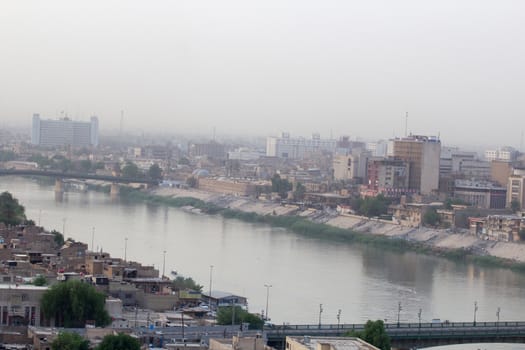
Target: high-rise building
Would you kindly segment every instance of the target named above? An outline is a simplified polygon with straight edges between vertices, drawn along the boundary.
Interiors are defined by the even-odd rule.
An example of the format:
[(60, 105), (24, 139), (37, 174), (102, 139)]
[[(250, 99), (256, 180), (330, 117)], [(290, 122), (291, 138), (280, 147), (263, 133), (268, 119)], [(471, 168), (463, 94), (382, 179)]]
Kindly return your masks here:
[(422, 194), (429, 194), (434, 191), (438, 191), (439, 183), (441, 143), (439, 138), (430, 136), (411, 135), (403, 138), (397, 138), (392, 140), (392, 155), (397, 159), (403, 160), (409, 163), (409, 188), (418, 191)]
[(68, 118), (53, 120), (45, 120), (41, 119), (39, 114), (33, 114), (31, 142), (32, 144), (46, 147), (69, 146), (76, 148), (83, 147), (98, 146), (98, 118), (95, 116), (91, 117), (90, 122), (74, 121)]
[(312, 139), (300, 138), (291, 138), (288, 133), (283, 133), (281, 137), (268, 137), (266, 146), (266, 155), (270, 157), (276, 157), (292, 159), (303, 159), (320, 152), (325, 151), (333, 153), (336, 148), (337, 141), (332, 139), (321, 139), (319, 134), (313, 134)]

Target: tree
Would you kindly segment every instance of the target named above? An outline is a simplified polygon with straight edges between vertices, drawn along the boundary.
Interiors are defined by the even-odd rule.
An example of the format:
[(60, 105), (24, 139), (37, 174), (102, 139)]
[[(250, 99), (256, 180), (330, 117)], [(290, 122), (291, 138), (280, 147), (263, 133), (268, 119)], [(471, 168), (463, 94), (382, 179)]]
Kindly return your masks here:
[(197, 187), (198, 182), (196, 178), (193, 176), (191, 176), (186, 179), (186, 183), (190, 188), (194, 188)]
[(25, 208), (19, 204), (18, 200), (12, 196), (10, 192), (4, 192), (0, 194), (0, 221), (7, 225), (16, 225), (20, 224), (26, 220), (25, 212)]
[(525, 241), (525, 228), (521, 228), (523, 229), (520, 229), (519, 234), (519, 236), (520, 240)]
[(190, 277), (186, 278), (182, 276), (177, 276), (172, 282), (172, 288), (176, 290), (186, 289), (190, 289), (201, 292), (203, 288), (203, 286), (198, 284)]
[(63, 246), (65, 241), (64, 238), (63, 234), (55, 230), (52, 230), (51, 233), (52, 234), (54, 235), (54, 240), (57, 245), (57, 246), (61, 247)]
[(103, 339), (101, 343), (96, 348), (96, 350), (140, 350), (140, 343), (137, 339), (130, 336), (126, 334), (121, 333), (116, 335), (106, 335)]
[(289, 181), (285, 179), (281, 179), (280, 175), (275, 173), (271, 179), (272, 187), (272, 192), (277, 192), (281, 197), (282, 198), (286, 197), (287, 192), (291, 190), (293, 186), (292, 185)]
[(153, 163), (155, 164), (151, 165), (148, 171), (148, 177), (153, 180), (162, 180), (162, 171), (158, 164), (157, 163)]
[(33, 279), (33, 285), (38, 286), (45, 286), (47, 284), (47, 280), (43, 275), (39, 275)]
[(364, 327), (363, 331), (357, 332), (352, 332), (348, 333), (349, 336), (353, 336), (358, 337), (363, 340), (377, 347), (382, 350), (391, 350), (390, 339), (387, 333), (386, 333), (383, 321), (381, 320), (374, 321), (368, 320)]
[(136, 164), (130, 161), (127, 161), (123, 168), (121, 173), (122, 177), (129, 178), (135, 178), (139, 177), (140, 170)]
[(264, 323), (264, 322), (260, 317), (250, 313), (246, 311), (239, 306), (227, 307), (219, 307), (217, 314), (217, 324), (222, 325), (232, 325), (232, 312), (234, 312), (233, 319), (233, 324), (249, 323), (249, 329), (261, 329)]
[(51, 344), (52, 350), (89, 350), (89, 341), (80, 336), (79, 334), (71, 332), (60, 332), (57, 337)]
[(298, 182), (296, 186), (296, 190), (293, 192), (293, 196), (295, 201), (299, 201), (303, 200), (306, 192), (306, 188), (302, 183)]
[(381, 194), (375, 197), (357, 198), (353, 202), (352, 206), (357, 213), (365, 216), (370, 217), (379, 216), (387, 213), (388, 207), (391, 201)]
[(41, 308), (45, 317), (49, 319), (54, 318), (56, 326), (68, 328), (73, 328), (84, 327), (87, 320), (94, 320), (96, 326), (106, 326), (112, 322), (105, 308), (105, 295), (99, 292), (92, 286), (86, 283), (74, 280), (71, 280), (66, 282), (58, 283), (54, 285), (43, 294), (41, 301)]
[(521, 209), (521, 205), (519, 201), (515, 200), (512, 200), (510, 204), (512, 212), (516, 212)]
[(441, 219), (435, 208), (428, 208), (423, 216), (423, 224), (429, 226), (436, 226), (440, 224)]

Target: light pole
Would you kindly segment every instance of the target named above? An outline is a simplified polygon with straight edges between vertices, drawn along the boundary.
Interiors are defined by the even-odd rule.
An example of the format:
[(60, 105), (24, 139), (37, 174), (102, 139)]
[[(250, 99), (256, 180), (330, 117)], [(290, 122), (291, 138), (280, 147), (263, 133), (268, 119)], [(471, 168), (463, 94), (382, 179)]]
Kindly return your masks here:
[(397, 322), (397, 326), (400, 327), (400, 313), (402, 309), (401, 302), (398, 302), (398, 307)]
[(210, 313), (211, 311), (211, 305), (212, 283), (212, 279), (213, 265), (210, 265), (210, 274), (209, 291), (209, 300), (208, 305)]
[(92, 240), (91, 244), (92, 242), (91, 247), (92, 251), (94, 252), (94, 241), (95, 227), (92, 227)]
[(124, 262), (127, 262), (127, 243), (128, 239), (126, 236), (125, 241), (124, 258)]
[(420, 329), (421, 327), (421, 321), (422, 309), (420, 308), (418, 312), (419, 326)]
[(338, 330), (340, 327), (340, 321), (341, 313), (341, 309), (339, 309), (337, 315), (337, 321), (338, 321), (337, 326)]
[(166, 250), (164, 250), (163, 253), (163, 263), (162, 278), (164, 278), (165, 274), (165, 262), (166, 254)]
[(63, 217), (65, 218), (62, 219), (63, 223), (62, 233), (65, 239), (65, 227), (67, 218)]
[(39, 210), (38, 222), (38, 226), (42, 225), (41, 224), (41, 219), (42, 209)]
[(499, 331), (500, 314), (500, 307), (498, 307), (497, 310), (496, 314), (497, 318), (497, 330)]
[(321, 327), (321, 317), (323, 310), (322, 304), (320, 304), (319, 307), (319, 322), (318, 324), (320, 330)]
[(270, 284), (266, 284), (263, 286), (265, 286), (267, 290), (266, 297), (266, 303), (265, 316), (265, 320), (268, 321), (269, 319), (268, 314), (269, 296), (269, 289), (273, 286)]
[(478, 305), (476, 300), (474, 303), (474, 318), (473, 325), (476, 326), (476, 316), (478, 309)]

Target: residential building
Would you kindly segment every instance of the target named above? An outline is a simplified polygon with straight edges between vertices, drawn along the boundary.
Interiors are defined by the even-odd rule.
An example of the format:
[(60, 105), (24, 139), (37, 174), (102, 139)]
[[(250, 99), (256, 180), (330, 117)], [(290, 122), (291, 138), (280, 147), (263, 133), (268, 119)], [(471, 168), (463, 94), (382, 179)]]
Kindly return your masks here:
[(507, 190), (503, 187), (487, 181), (479, 181), (456, 179), (455, 182), (454, 193), (454, 197), (476, 207), (486, 209), (504, 209), (506, 206), (506, 196)]
[(394, 158), (406, 161), (410, 164), (409, 181), (409, 188), (418, 191), (422, 194), (429, 194), (438, 190), (439, 184), (440, 157), (441, 149), (441, 143), (439, 138), (430, 136), (411, 135), (404, 138), (397, 138), (392, 141), (392, 154)]
[(233, 336), (231, 339), (227, 338), (209, 338), (209, 350), (275, 350), (265, 344), (265, 340), (259, 335), (258, 336), (252, 337)]
[(489, 161), (495, 161), (495, 160), (511, 162), (515, 160), (516, 160), (517, 156), (519, 152), (513, 148), (508, 146), (497, 149), (485, 150), (485, 158)]
[(356, 337), (312, 337), (308, 336), (300, 337), (296, 337), (286, 336), (286, 350), (363, 350), (378, 350), (380, 349)]
[(346, 181), (356, 179), (361, 179), (361, 181), (365, 180), (367, 176), (367, 163), (370, 153), (362, 148), (358, 148), (353, 150), (350, 154), (340, 155), (334, 155), (332, 163), (333, 167), (333, 175), (335, 180), (342, 180)]
[(98, 146), (98, 133), (99, 125), (97, 116), (91, 117), (90, 122), (74, 121), (68, 118), (53, 120), (45, 120), (41, 119), (39, 114), (34, 114), (32, 124), (31, 144), (46, 147), (69, 146), (76, 148), (87, 147), (94, 147)]
[(294, 159), (304, 159), (314, 154), (318, 154), (324, 151), (334, 153), (336, 148), (337, 141), (332, 139), (321, 139), (319, 134), (313, 134), (311, 139), (302, 138), (302, 137), (292, 139), (288, 133), (283, 133), (281, 137), (268, 137), (266, 145), (266, 155), (270, 157), (276, 157)]
[(506, 187), (508, 183), (509, 177), (512, 173), (513, 169), (513, 163), (506, 161), (495, 160), (490, 162), (491, 173), (490, 177), (492, 182), (493, 181), (498, 183), (502, 186)]
[(368, 174), (367, 185), (368, 189), (385, 195), (389, 197), (400, 197), (401, 195), (409, 193), (409, 182), (410, 164), (405, 161), (397, 159), (373, 159), (368, 162)]
[(475, 235), (491, 240), (498, 241), (520, 241), (519, 232), (522, 225), (522, 217), (515, 215), (490, 215), (484, 218), (470, 217), (469, 222), (470, 232)]
[(211, 178), (199, 177), (197, 181), (197, 185), (198, 189), (205, 191), (227, 194), (243, 196), (250, 196), (256, 194), (256, 183), (250, 181), (240, 180), (233, 180), (222, 178)]
[(247, 298), (245, 297), (226, 292), (220, 291), (211, 291), (211, 298), (209, 292), (202, 292), (202, 298), (203, 302), (210, 305), (212, 309), (217, 309), (218, 307), (233, 306), (231, 305), (239, 306), (244, 309), (247, 309)]
[(40, 326), (41, 320), (41, 316), (40, 301), (42, 296), (48, 288), (46, 287), (39, 287), (31, 285), (5, 284), (0, 284), (0, 326), (20, 326), (25, 325)]
[(226, 159), (226, 147), (222, 144), (215, 141), (211, 141), (206, 143), (191, 143), (188, 148), (189, 154), (192, 157), (201, 157), (205, 156), (211, 158), (218, 159), (222, 159), (220, 160)]
[(525, 169), (514, 169), (512, 175), (509, 176), (507, 187), (507, 195), (506, 199), (507, 207), (511, 208), (511, 203), (515, 201), (519, 203), (521, 209), (523, 209), (525, 201)]

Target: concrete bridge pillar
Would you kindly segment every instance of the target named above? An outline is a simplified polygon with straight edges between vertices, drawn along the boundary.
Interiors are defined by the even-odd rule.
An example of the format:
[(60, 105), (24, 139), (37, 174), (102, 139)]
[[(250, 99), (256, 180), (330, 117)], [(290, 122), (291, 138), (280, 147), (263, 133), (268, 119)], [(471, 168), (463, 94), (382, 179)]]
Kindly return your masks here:
[(120, 187), (118, 183), (112, 183), (110, 187), (110, 196), (113, 197), (118, 197), (120, 192)]
[(54, 191), (57, 193), (63, 193), (64, 191), (64, 183), (62, 179), (58, 178), (56, 178), (55, 181), (55, 186)]

